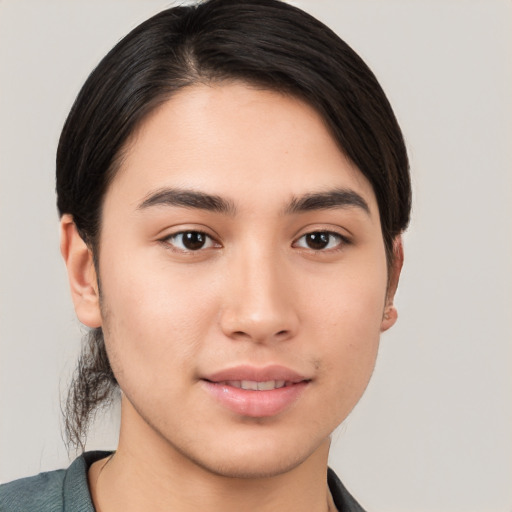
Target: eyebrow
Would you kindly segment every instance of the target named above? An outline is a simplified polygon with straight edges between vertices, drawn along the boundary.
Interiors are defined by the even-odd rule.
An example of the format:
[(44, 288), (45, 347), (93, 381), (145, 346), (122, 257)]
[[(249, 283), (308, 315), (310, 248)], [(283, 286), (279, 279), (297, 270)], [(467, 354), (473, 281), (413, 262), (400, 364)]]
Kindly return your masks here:
[(234, 214), (235, 210), (234, 203), (219, 196), (196, 191), (176, 188), (164, 188), (148, 194), (143, 201), (136, 209), (143, 210), (155, 206), (171, 206), (205, 210), (225, 214)]
[[(176, 188), (163, 188), (148, 194), (138, 206), (137, 210), (142, 210), (156, 206), (163, 206), (180, 207), (210, 211), (223, 214), (234, 215), (236, 211), (235, 203), (220, 196), (192, 190)], [(362, 196), (353, 190), (341, 188), (323, 192), (309, 193), (292, 199), (284, 211), (285, 215), (325, 209), (350, 208), (358, 208), (370, 215), (370, 210), (368, 204)]]
[(326, 209), (349, 208), (358, 208), (370, 215), (370, 209), (368, 204), (362, 196), (353, 190), (341, 188), (323, 192), (313, 193), (309, 193), (302, 196), (293, 198), (284, 212), (288, 214), (305, 212)]

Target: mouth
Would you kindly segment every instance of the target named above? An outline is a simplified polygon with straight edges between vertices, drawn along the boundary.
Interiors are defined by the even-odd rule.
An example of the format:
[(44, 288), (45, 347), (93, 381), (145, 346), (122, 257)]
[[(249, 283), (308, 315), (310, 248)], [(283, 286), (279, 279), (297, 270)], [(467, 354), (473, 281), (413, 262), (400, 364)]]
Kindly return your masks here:
[(275, 389), (279, 389), (284, 387), (293, 385), (293, 382), (290, 381), (278, 380), (258, 381), (248, 380), (231, 380), (227, 381), (215, 382), (220, 385), (230, 386), (236, 388), (245, 390), (258, 391), (270, 391)]
[(291, 408), (301, 397), (311, 381), (311, 379), (287, 368), (279, 366), (271, 366), (263, 368), (258, 368), (246, 366), (242, 366), (222, 371), (201, 379), (205, 390), (219, 405), (238, 415), (247, 417), (260, 418), (276, 416)]

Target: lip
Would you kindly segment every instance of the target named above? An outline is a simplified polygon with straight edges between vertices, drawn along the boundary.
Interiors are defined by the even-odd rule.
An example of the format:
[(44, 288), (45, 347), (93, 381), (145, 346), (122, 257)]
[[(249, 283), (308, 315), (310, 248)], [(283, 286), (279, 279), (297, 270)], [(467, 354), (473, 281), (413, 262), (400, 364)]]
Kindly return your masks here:
[(311, 379), (287, 367), (279, 365), (271, 365), (263, 367), (258, 367), (247, 365), (241, 365), (234, 367), (224, 369), (209, 375), (204, 376), (202, 380), (207, 380), (211, 382), (236, 381), (248, 380), (261, 382), (273, 380), (282, 380), (290, 382), (297, 383)]
[[(283, 412), (291, 406), (298, 400), (310, 383), (311, 379), (289, 368), (278, 365), (272, 365), (264, 367), (257, 367), (245, 365), (225, 369), (203, 377), (202, 381), (203, 389), (222, 406), (239, 415), (247, 417), (260, 418), (275, 416)], [(285, 381), (285, 386), (269, 390), (251, 390), (233, 386), (229, 381), (253, 381), (257, 382), (280, 381)]]

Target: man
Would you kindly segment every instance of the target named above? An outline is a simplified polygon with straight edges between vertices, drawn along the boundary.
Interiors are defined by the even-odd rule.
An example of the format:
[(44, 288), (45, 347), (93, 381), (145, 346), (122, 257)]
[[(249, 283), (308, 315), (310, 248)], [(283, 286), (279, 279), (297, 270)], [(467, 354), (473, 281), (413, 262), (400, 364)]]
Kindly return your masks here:
[(61, 135), (57, 166), (57, 187), (62, 233), (61, 242), (77, 316), (92, 331), (69, 402), (68, 431), (77, 443), (83, 442), (89, 416), (118, 386), (123, 396), (119, 446), (114, 454), (88, 453), (78, 459), (69, 469), (11, 483), (2, 490), (2, 503), (10, 509), (119, 510), (362, 510), (326, 466), (331, 432), (345, 419), (362, 394), (373, 370), (380, 333), (393, 325), (397, 317), (393, 301), (402, 262), (400, 234), (407, 225), (410, 203), (407, 157), (398, 125), (377, 81), (357, 55), (323, 25), (297, 9), (273, 0), (236, 2), (212, 0), (197, 7), (177, 8), (161, 13), (134, 30), (101, 62), (83, 87)]

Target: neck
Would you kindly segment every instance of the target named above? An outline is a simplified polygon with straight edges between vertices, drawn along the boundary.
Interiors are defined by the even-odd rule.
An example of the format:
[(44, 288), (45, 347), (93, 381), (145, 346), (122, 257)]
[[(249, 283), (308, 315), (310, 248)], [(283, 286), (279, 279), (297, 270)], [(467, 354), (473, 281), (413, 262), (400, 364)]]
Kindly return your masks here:
[(89, 479), (94, 503), (98, 512), (128, 512), (139, 510), (190, 512), (200, 510), (212, 512), (268, 511), (321, 512), (335, 510), (328, 490), (326, 477), (329, 440), (324, 441), (306, 460), (286, 471), (276, 474), (241, 477), (226, 476), (220, 472), (213, 472), (186, 457), (150, 428), (145, 422), (129, 421), (125, 413), (128, 408), (123, 403), (123, 416), (118, 449), (115, 454), (107, 463), (100, 461), (90, 469)]

